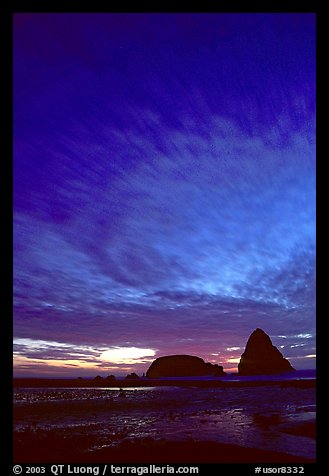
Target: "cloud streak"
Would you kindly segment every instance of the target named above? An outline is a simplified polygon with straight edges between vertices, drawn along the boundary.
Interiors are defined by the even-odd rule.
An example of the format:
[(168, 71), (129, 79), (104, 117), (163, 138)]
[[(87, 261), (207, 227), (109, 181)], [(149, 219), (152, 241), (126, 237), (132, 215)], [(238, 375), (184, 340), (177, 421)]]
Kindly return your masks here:
[[(72, 15), (21, 15), (16, 16), (15, 32), (14, 243), (14, 328), (17, 339), (53, 340), (64, 345), (87, 346), (98, 348), (123, 347), (153, 348), (159, 355), (180, 351), (197, 353), (209, 359), (212, 351), (225, 358), (226, 347), (242, 347), (254, 327), (262, 327), (270, 336), (312, 334), (312, 339), (299, 349), (299, 356), (311, 354), (315, 329), (315, 184), (314, 19), (312, 15), (115, 15)], [(25, 344), (18, 352), (32, 358), (38, 351)], [(47, 350), (55, 357), (57, 350), (48, 344)]]

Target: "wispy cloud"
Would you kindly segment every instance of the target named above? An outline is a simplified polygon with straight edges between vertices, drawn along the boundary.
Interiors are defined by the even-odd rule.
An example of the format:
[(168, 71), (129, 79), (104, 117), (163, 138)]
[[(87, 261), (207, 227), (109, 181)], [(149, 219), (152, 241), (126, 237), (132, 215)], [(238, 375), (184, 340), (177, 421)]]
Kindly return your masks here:
[(62, 352), (68, 360), (97, 358), (96, 354), (114, 347), (152, 349), (159, 355), (180, 351), (196, 353), (210, 360), (212, 353), (235, 360), (234, 349), (242, 348), (254, 327), (261, 327), (272, 336), (286, 336), (292, 346), (300, 343), (300, 336), (312, 335), (298, 351), (301, 357), (309, 354), (314, 343), (315, 323), (315, 189), (314, 20), (302, 14), (291, 23), (291, 15), (183, 15), (141, 16), (86, 15), (69, 18), (64, 15), (17, 15), (15, 26), (14, 283), (15, 337), (49, 342), (46, 347), (17, 343), (21, 357), (57, 359)]

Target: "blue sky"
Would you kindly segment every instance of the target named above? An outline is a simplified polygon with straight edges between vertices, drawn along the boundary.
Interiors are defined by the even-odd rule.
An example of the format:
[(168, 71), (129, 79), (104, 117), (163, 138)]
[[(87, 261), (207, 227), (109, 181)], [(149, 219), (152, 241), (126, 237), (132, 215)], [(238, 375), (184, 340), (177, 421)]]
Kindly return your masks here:
[(14, 25), (14, 325), (15, 375), (59, 375), (72, 376), (145, 371), (156, 356), (178, 353), (189, 353), (223, 365), (225, 370), (234, 370), (250, 334), (257, 326), (262, 328), (296, 368), (314, 368), (315, 357), (315, 16), (311, 14), (16, 14)]

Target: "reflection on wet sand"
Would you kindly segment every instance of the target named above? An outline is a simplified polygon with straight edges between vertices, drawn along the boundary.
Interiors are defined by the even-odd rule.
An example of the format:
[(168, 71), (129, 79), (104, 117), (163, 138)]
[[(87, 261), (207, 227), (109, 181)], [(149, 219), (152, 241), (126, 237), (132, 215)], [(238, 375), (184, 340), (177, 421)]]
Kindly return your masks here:
[(28, 447), (29, 454), (33, 454), (33, 444), (37, 446), (39, 455), (41, 446), (51, 443), (52, 446), (61, 444), (59, 440), (78, 443), (79, 451), (87, 455), (133, 442), (141, 444), (159, 441), (184, 442), (214, 442), (278, 452), (306, 458), (315, 458), (315, 388), (283, 388), (279, 386), (265, 387), (243, 388), (187, 388), (167, 387), (128, 389), (20, 389), (15, 392), (14, 421), (15, 439), (14, 449), (17, 461)]

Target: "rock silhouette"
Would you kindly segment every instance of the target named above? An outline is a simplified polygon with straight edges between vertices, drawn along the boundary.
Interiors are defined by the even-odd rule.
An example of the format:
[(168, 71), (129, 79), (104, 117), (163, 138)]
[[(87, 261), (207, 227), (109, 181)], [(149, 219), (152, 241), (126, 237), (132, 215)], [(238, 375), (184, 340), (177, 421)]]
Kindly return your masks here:
[(280, 373), (295, 370), (287, 359), (285, 359), (279, 350), (273, 345), (269, 336), (261, 329), (257, 328), (250, 336), (247, 342), (245, 350), (242, 355), (238, 367), (238, 371), (239, 375), (263, 375)]
[(116, 380), (116, 377), (113, 375), (109, 375), (106, 377), (106, 381), (109, 382), (111, 382)]
[(127, 380), (132, 379), (139, 379), (140, 377), (134, 372), (129, 374), (125, 377), (126, 380), (129, 379)]
[(99, 382), (103, 380), (103, 377), (102, 377), (98, 375), (93, 379), (95, 382)]
[(171, 355), (157, 358), (151, 365), (145, 374), (149, 378), (174, 377), (210, 376), (222, 376), (226, 374), (223, 371), (223, 367), (217, 364), (205, 363), (203, 359), (195, 356), (185, 355)]

